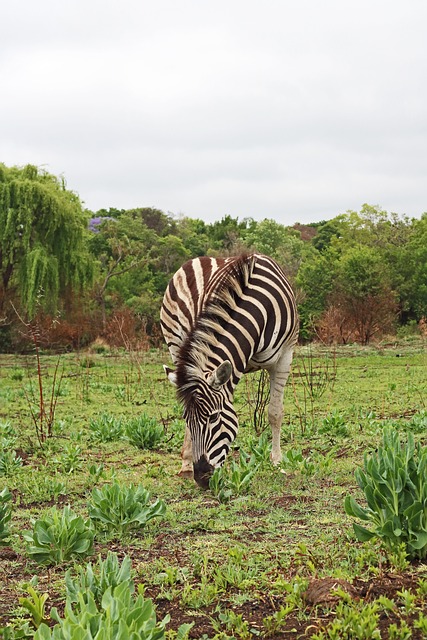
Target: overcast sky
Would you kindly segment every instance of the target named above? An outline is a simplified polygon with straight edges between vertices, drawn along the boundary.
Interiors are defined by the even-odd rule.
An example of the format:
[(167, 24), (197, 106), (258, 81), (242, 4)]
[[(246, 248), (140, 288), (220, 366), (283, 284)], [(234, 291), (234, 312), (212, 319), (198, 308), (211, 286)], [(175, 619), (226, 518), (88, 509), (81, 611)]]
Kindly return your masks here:
[(0, 15), (0, 161), (8, 165), (36, 164), (65, 179), (90, 210), (152, 206), (169, 212), (212, 221), (226, 215), (274, 219), (283, 224), (329, 219), (349, 209), (358, 210), (364, 202), (416, 218), (427, 209), (427, 0), (210, 0), (3, 0)]

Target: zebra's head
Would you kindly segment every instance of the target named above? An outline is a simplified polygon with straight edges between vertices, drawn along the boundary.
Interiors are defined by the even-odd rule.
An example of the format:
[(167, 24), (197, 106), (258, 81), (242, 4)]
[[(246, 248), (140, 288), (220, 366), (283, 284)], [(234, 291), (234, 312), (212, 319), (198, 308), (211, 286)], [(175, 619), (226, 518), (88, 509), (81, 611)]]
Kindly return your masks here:
[(232, 402), (232, 391), (228, 383), (232, 373), (232, 365), (227, 359), (213, 371), (186, 373), (185, 384), (181, 382), (179, 374), (165, 367), (166, 372), (170, 381), (177, 386), (178, 396), (183, 403), (185, 420), (191, 435), (194, 477), (195, 481), (203, 488), (208, 488), (210, 478), (215, 468), (222, 465), (237, 432), (238, 420)]

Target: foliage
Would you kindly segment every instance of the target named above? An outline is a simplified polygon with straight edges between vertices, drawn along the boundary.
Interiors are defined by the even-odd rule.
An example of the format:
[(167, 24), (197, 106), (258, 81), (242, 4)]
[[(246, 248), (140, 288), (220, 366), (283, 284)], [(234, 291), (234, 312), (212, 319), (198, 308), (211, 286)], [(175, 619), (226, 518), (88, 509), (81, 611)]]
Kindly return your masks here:
[(209, 488), (215, 496), (220, 502), (226, 502), (232, 498), (239, 496), (245, 493), (249, 490), (251, 483), (259, 465), (255, 455), (248, 456), (243, 450), (240, 453), (238, 461), (227, 459), (224, 465), (215, 470), (209, 482)]
[(398, 432), (391, 429), (384, 430), (383, 442), (376, 454), (364, 455), (364, 470), (360, 469), (356, 470), (356, 479), (366, 498), (368, 506), (363, 508), (349, 495), (345, 501), (345, 509), (348, 514), (372, 525), (372, 530), (355, 523), (353, 525), (356, 536), (361, 540), (368, 540), (377, 535), (389, 549), (395, 550), (401, 543), (405, 544), (409, 558), (425, 558), (427, 554), (427, 447), (422, 447), (420, 443), (415, 445), (413, 435), (409, 432), (406, 443), (402, 444)]
[(378, 627), (379, 615), (377, 602), (369, 603), (364, 603), (362, 608), (356, 608), (344, 602), (340, 602), (336, 608), (335, 619), (333, 623), (327, 628), (325, 632), (321, 632), (312, 636), (314, 640), (341, 640), (344, 638), (347, 640), (381, 640), (381, 634)]
[(12, 476), (22, 465), (22, 458), (16, 454), (16, 451), (4, 449), (0, 451), (0, 476)]
[(92, 496), (92, 501), (89, 505), (90, 518), (106, 528), (119, 534), (126, 534), (132, 529), (143, 527), (153, 518), (163, 516), (166, 510), (165, 502), (158, 499), (150, 504), (150, 493), (141, 485), (124, 486), (115, 481), (113, 484), (93, 489)]
[(19, 604), (31, 615), (31, 623), (35, 630), (43, 623), (48, 623), (48, 618), (45, 605), (49, 597), (47, 593), (39, 594), (34, 587), (37, 585), (37, 577), (29, 583), (24, 585), (24, 589), (28, 592), (28, 596), (19, 598)]
[(82, 640), (94, 638), (129, 638), (129, 640), (162, 640), (165, 636), (164, 628), (169, 619), (169, 615), (158, 624), (155, 609), (151, 600), (145, 599), (141, 593), (134, 599), (127, 582), (123, 582), (114, 588), (110, 587), (104, 592), (100, 606), (97, 606), (92, 593), (84, 594), (80, 592), (78, 602), (74, 604), (67, 600), (63, 619), (54, 609), (51, 616), (58, 622), (52, 630), (45, 623), (40, 626), (35, 635), (33, 640)]
[(90, 419), (89, 426), (91, 434), (91, 439), (96, 442), (104, 443), (119, 440), (123, 434), (123, 423), (122, 418), (106, 413), (101, 413), (101, 414)]
[[(77, 196), (65, 188), (65, 181), (30, 165), (23, 168), (0, 166), (0, 312), (8, 301), (15, 302), (24, 317), (33, 317), (38, 308), (52, 313), (59, 307), (62, 313), (55, 335), (63, 346), (69, 348), (96, 337), (94, 328), (113, 344), (118, 334), (110, 320), (117, 314), (128, 314), (138, 333), (145, 331), (156, 342), (158, 331), (158, 312), (166, 285), (171, 276), (187, 259), (204, 255), (222, 256), (255, 250), (275, 257), (295, 285), (301, 322), (301, 340), (317, 337), (326, 342), (372, 341), (395, 329), (395, 323), (420, 322), (427, 311), (427, 214), (416, 220), (383, 211), (380, 207), (364, 204), (359, 212), (351, 211), (320, 223), (289, 227), (267, 218), (258, 221), (227, 216), (210, 224), (183, 216), (177, 217), (154, 208), (113, 209), (85, 213)], [(20, 343), (15, 326), (0, 326), (0, 345), (7, 349)]]
[(145, 413), (141, 413), (140, 415), (131, 418), (126, 421), (125, 430), (126, 436), (131, 444), (141, 449), (154, 449), (161, 443), (165, 436), (164, 429), (156, 420)]
[(69, 286), (80, 287), (89, 281), (91, 261), (85, 240), (86, 217), (79, 198), (65, 187), (65, 181), (31, 165), (9, 168), (0, 163), (0, 271), (3, 290), (0, 296), (0, 309), (4, 304), (6, 295), (11, 288), (19, 291), (20, 304), (31, 317), (34, 311), (37, 299), (41, 300), (42, 307), (55, 310), (59, 296), (64, 294)]
[(52, 565), (60, 564), (73, 558), (84, 558), (91, 554), (93, 549), (94, 533), (90, 523), (74, 513), (70, 507), (66, 506), (61, 512), (54, 508), (42, 518), (32, 521), (33, 530), (24, 532), (23, 537), (27, 543), (27, 554), (39, 564)]
[(130, 593), (134, 593), (134, 585), (131, 574), (131, 562), (130, 557), (126, 555), (120, 564), (119, 558), (116, 553), (109, 551), (104, 561), (99, 555), (96, 565), (89, 563), (84, 566), (77, 566), (76, 571), (77, 576), (73, 577), (73, 572), (70, 568), (65, 575), (65, 581), (67, 592), (67, 598), (70, 603), (78, 603), (81, 593), (84, 600), (90, 592), (91, 593), (97, 606), (101, 606), (103, 594), (110, 588), (113, 590), (120, 584), (125, 583)]
[(12, 495), (9, 490), (5, 486), (0, 492), (0, 546), (7, 544), (7, 540), (10, 534), (9, 530), (7, 526), (11, 519), (12, 509), (11, 503)]

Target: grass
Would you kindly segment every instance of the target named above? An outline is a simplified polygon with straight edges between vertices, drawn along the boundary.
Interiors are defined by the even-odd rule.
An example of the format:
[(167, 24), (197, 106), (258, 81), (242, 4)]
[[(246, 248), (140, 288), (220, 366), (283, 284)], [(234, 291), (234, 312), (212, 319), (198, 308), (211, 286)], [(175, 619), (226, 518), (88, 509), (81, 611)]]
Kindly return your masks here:
[[(184, 425), (174, 392), (163, 373), (162, 364), (169, 361), (166, 349), (139, 355), (139, 367), (126, 353), (90, 354), (90, 367), (86, 354), (67, 354), (61, 357), (62, 382), (56, 405), (52, 436), (40, 446), (29, 405), (30, 392), (37, 389), (37, 372), (31, 356), (0, 355), (0, 438), (8, 432), (8, 444), (22, 460), (22, 465), (8, 465), (8, 475), (0, 475), (0, 491), (6, 486), (14, 493), (9, 555), (0, 549), (0, 611), (0, 625), (16, 626), (24, 614), (18, 603), (25, 586), (41, 570), (27, 554), (22, 530), (28, 530), (31, 519), (42, 518), (53, 504), (60, 508), (67, 504), (86, 520), (91, 491), (106, 484), (143, 485), (154, 498), (166, 502), (166, 516), (149, 521), (144, 528), (119, 535), (109, 531), (95, 535), (95, 553), (105, 556), (109, 549), (131, 557), (136, 583), (144, 583), (146, 595), (152, 597), (160, 618), (170, 612), (169, 638), (182, 622), (195, 622), (189, 636), (203, 638), (260, 637), (303, 636), (333, 637), (327, 630), (334, 616), (335, 600), (328, 599), (308, 604), (303, 595), (309, 581), (333, 578), (366, 587), (394, 572), (396, 585), (415, 593), (414, 611), (408, 613), (395, 594), (396, 604), (388, 624), (413, 626), (426, 605), (427, 597), (416, 590), (427, 574), (425, 565), (409, 565), (404, 558), (391, 557), (376, 543), (357, 543), (342, 503), (349, 493), (362, 500), (354, 478), (354, 468), (362, 463), (364, 452), (378, 446), (385, 425), (391, 423), (403, 431), (413, 428), (416, 439), (425, 436), (423, 417), (427, 411), (426, 345), (417, 341), (373, 347), (347, 346), (332, 351), (323, 347), (299, 347), (292, 376), (286, 388), (282, 448), (286, 461), (281, 470), (273, 469), (268, 462), (261, 462), (248, 491), (222, 504), (210, 491), (202, 492), (194, 483), (178, 477)], [(137, 418), (143, 413), (164, 428), (164, 436), (155, 450), (137, 448), (117, 429), (116, 438), (110, 442), (103, 429), (90, 429), (103, 416), (109, 416), (112, 424)], [(240, 449), (249, 452), (260, 438), (253, 428), (254, 389), (258, 388), (256, 376), (237, 387), (235, 402), (241, 426), (232, 456), (238, 461)], [(64, 573), (75, 565), (71, 561), (42, 572), (37, 589), (50, 594), (45, 607), (64, 606)], [(309, 398), (301, 377), (306, 359), (311, 358), (312, 385), (325, 373), (325, 361), (336, 363), (322, 393)], [(43, 383), (48, 395), (53, 385), (57, 356), (41, 356)], [(356, 607), (351, 616), (361, 616)]]

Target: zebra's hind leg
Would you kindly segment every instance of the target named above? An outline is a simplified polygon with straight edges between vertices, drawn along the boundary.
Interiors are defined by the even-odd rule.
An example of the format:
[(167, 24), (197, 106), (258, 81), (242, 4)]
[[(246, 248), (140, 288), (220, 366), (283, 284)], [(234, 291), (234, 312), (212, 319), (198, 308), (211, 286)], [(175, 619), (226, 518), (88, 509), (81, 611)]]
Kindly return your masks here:
[(270, 379), (270, 400), (268, 410), (268, 416), (269, 422), (272, 432), (272, 441), (271, 460), (274, 465), (278, 465), (282, 460), (282, 455), (280, 443), (280, 439), (283, 414), (283, 403), (284, 389), (289, 376), (293, 353), (293, 348), (287, 347), (284, 351), (274, 367), (269, 369)]
[(187, 426), (185, 430), (184, 440), (182, 450), (182, 466), (180, 471), (178, 475), (188, 478), (193, 478), (193, 465), (192, 448), (192, 444), (191, 435)]

